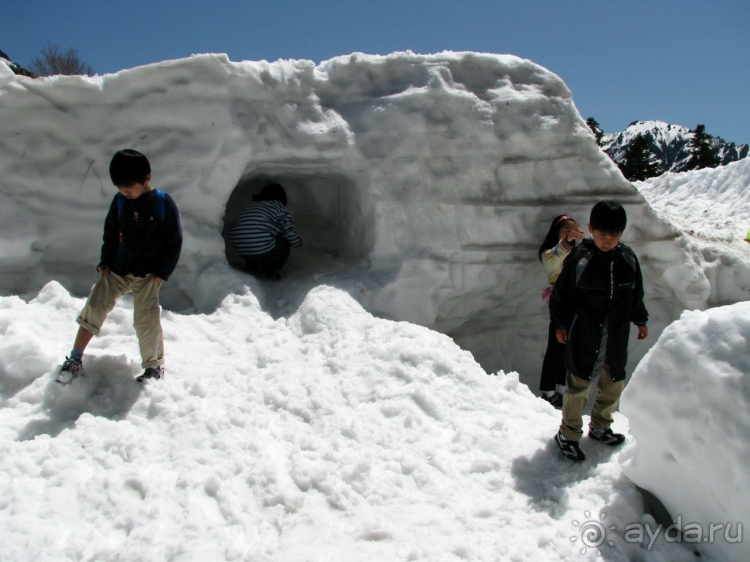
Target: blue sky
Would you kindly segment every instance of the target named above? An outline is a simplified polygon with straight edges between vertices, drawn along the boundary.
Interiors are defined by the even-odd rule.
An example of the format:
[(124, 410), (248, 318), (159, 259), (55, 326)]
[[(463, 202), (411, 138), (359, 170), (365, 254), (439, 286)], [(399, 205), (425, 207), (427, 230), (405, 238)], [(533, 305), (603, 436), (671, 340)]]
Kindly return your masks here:
[(63, 48), (73, 47), (100, 74), (197, 53), (224, 52), (233, 60), (311, 59), (316, 62), (353, 52), (384, 54), (398, 50), (432, 53), (445, 50), (508, 53), (530, 59), (560, 75), (571, 90), (582, 117), (594, 116), (608, 133), (623, 130), (633, 120), (659, 119), (692, 128), (701, 122), (709, 133), (737, 143), (750, 143), (750, 0), (528, 0), (506, 1), (454, 0), (381, 0), (373, 1), (259, 0), (255, 1), (155, 0), (0, 0), (0, 48), (19, 64), (27, 65), (45, 43), (52, 42)]

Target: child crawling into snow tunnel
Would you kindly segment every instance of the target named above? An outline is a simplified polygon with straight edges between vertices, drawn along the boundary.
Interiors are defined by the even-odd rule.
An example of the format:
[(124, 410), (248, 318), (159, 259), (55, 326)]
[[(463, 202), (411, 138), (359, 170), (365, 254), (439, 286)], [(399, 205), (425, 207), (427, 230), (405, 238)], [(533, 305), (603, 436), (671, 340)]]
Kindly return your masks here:
[(235, 250), (245, 262), (244, 270), (253, 274), (262, 274), (273, 280), (281, 279), (280, 270), (290, 257), (291, 247), (301, 247), (302, 243), (291, 216), (286, 208), (287, 196), (283, 187), (275, 182), (263, 187), (259, 194), (253, 195), (253, 202), (244, 207), (230, 233), (231, 243)]

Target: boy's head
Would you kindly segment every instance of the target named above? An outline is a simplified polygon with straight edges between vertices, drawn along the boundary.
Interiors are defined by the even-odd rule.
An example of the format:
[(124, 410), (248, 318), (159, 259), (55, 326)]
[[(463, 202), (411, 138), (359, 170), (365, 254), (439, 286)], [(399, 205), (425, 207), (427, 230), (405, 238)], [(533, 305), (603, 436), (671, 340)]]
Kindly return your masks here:
[(606, 252), (614, 248), (618, 245), (627, 222), (627, 216), (623, 207), (617, 202), (610, 200), (605, 200), (598, 203), (593, 207), (590, 216), (590, 221), (588, 225), (589, 231), (595, 244), (601, 251)]
[(272, 183), (263, 187), (259, 194), (253, 196), (253, 201), (270, 201), (275, 200), (281, 202), (285, 207), (287, 203), (287, 196), (285, 190), (280, 184)]
[(110, 165), (110, 176), (113, 183), (116, 187), (129, 187), (135, 184), (144, 184), (150, 179), (151, 169), (150, 164), (146, 156), (141, 153), (131, 149), (126, 149), (118, 152), (113, 156)]

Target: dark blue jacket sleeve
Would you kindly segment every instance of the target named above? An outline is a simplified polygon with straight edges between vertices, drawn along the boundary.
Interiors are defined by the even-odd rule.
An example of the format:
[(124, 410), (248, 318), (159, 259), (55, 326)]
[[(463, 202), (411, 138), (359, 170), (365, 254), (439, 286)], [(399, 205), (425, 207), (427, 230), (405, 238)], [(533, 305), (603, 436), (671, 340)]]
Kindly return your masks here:
[(165, 212), (166, 214), (163, 225), (165, 240), (164, 252), (154, 273), (157, 276), (165, 280), (172, 274), (179, 260), (183, 238), (179, 214), (176, 204), (169, 194), (164, 193)]
[(101, 250), (100, 262), (97, 267), (111, 267), (115, 257), (119, 240), (118, 217), (118, 211), (116, 202), (117, 194), (113, 199), (108, 213), (106, 217), (104, 226), (103, 243)]

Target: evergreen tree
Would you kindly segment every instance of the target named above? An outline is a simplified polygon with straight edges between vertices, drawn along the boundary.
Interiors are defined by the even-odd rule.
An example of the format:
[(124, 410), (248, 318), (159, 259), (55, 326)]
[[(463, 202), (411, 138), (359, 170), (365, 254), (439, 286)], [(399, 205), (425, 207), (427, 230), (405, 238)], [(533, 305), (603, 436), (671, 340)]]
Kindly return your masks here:
[(84, 75), (93, 76), (94, 72), (91, 66), (81, 60), (79, 55), (77, 49), (71, 48), (64, 52), (55, 44), (49, 43), (40, 50), (40, 56), (35, 57), (31, 62), (30, 67), (32, 71), (39, 76), (66, 75)]
[(604, 133), (599, 124), (593, 117), (589, 117), (586, 121), (586, 123), (594, 134), (598, 146), (602, 146), (602, 140)]
[(711, 142), (713, 137), (706, 132), (704, 124), (698, 124), (692, 132), (693, 136), (688, 143), (688, 149), (691, 155), (682, 171), (706, 168), (715, 168), (721, 163), (721, 159)]
[(642, 181), (648, 178), (661, 174), (661, 167), (652, 160), (653, 156), (649, 149), (648, 139), (643, 135), (638, 134), (627, 149), (625, 155), (625, 160), (621, 163), (617, 163), (624, 176), (630, 181)]

